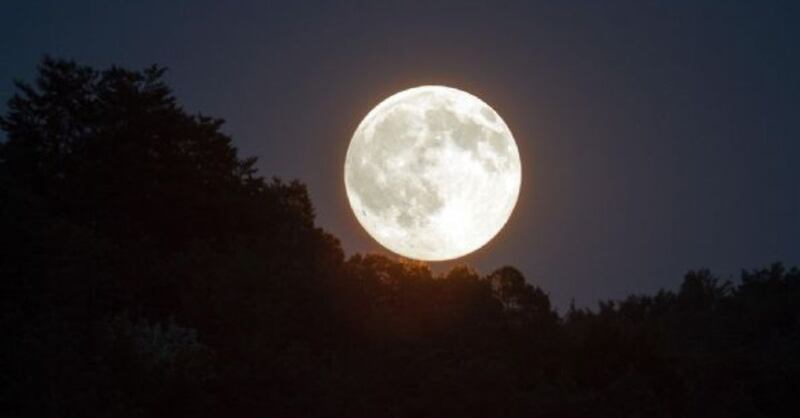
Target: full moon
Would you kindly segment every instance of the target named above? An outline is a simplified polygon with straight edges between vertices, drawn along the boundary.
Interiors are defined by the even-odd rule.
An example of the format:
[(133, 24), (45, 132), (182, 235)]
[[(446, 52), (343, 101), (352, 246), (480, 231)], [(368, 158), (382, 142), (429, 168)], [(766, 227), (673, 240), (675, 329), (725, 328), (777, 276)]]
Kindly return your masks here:
[(521, 164), (518, 149), (509, 127), (490, 106), (477, 97), (458, 89), (441, 86), (421, 86), (402, 91), (387, 98), (370, 111), (358, 126), (350, 142), (344, 166), (344, 179), (348, 199), (358, 221), (377, 242), (394, 253), (417, 260), (439, 261), (457, 258), (477, 250), (493, 238), (507, 222), (517, 202), (521, 181)]

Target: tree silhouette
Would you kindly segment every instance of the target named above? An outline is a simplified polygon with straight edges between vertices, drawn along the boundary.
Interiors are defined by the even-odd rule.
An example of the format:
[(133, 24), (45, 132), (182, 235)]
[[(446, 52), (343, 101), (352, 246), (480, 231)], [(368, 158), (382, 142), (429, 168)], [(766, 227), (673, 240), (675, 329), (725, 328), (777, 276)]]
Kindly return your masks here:
[(8, 138), (0, 144), (0, 398), (0, 415), (48, 417), (87, 416), (215, 416), (572, 417), (671, 417), (794, 416), (794, 389), (800, 384), (800, 270), (778, 264), (742, 273), (740, 282), (722, 281), (707, 270), (689, 271), (677, 289), (601, 302), (596, 309), (572, 307), (560, 317), (544, 291), (509, 265), (484, 276), (464, 265), (436, 275), (426, 264), (373, 254), (345, 258), (337, 239), (314, 225), (314, 208), (303, 183), (258, 177), (255, 158), (239, 158), (230, 138), (222, 132), (223, 120), (184, 112), (162, 79), (165, 69), (153, 66), (138, 72), (115, 67), (101, 71), (69, 61), (44, 58), (34, 84), (19, 83), (0, 124)]

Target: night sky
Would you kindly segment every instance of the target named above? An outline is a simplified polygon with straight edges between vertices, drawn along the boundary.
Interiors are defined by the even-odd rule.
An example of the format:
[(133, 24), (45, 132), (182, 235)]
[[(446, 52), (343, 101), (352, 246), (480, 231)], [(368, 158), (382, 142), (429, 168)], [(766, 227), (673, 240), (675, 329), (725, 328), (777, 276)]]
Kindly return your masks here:
[[(441, 84), (463, 89), (482, 98), (499, 112), (513, 131), (521, 151), (524, 181), (518, 205), (505, 229), (488, 246), (461, 260), (486, 273), (505, 264), (516, 266), (563, 308), (573, 296), (577, 304), (593, 306), (597, 300), (676, 287), (686, 270), (706, 266), (724, 277), (778, 260), (800, 264), (800, 25), (798, 2), (518, 2), (435, 2), (338, 2), (280, 5), (267, 2), (53, 2), (17, 1), (0, 5), (0, 95), (5, 101), (13, 92), (12, 79), (31, 80), (44, 53), (102, 67), (115, 64), (136, 69), (155, 63), (170, 67), (167, 78), (186, 109), (224, 118), (242, 156), (258, 155), (261, 174), (300, 179), (308, 185), (318, 216), (318, 224), (340, 238), (346, 253), (383, 251), (354, 220), (343, 189), (342, 168), (348, 142), (360, 119), (377, 103), (394, 92), (417, 85)], [(438, 272), (454, 264), (441, 262), (433, 266)]]

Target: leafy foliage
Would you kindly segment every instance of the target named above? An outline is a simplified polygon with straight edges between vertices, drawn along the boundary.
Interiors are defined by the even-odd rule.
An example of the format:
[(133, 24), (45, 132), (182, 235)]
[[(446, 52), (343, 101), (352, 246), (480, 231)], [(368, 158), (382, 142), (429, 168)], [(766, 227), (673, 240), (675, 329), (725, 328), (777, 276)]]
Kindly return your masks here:
[(800, 384), (800, 270), (777, 265), (742, 273), (740, 283), (723, 282), (706, 270), (688, 272), (678, 290), (600, 303), (596, 310), (570, 308), (562, 317), (556, 313), (547, 294), (511, 266), (483, 276), (464, 266), (436, 275), (424, 264), (374, 255), (355, 255), (346, 260), (336, 239), (314, 225), (314, 210), (303, 184), (258, 178), (254, 158), (239, 158), (219, 119), (185, 113), (162, 80), (164, 68), (97, 70), (68, 61), (45, 58), (35, 84), (20, 83), (0, 123), (8, 138), (0, 147), (0, 412), (5, 416), (443, 416), (638, 417), (790, 416), (794, 388)]

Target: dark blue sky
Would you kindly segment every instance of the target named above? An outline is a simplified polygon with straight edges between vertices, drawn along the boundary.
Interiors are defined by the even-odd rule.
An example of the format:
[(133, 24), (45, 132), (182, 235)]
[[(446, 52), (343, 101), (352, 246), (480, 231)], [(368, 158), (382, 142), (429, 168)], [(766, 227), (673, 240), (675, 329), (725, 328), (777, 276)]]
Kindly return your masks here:
[(484, 272), (506, 264), (515, 265), (563, 306), (574, 296), (578, 304), (594, 306), (595, 300), (676, 287), (686, 269), (709, 267), (724, 277), (777, 260), (800, 264), (800, 9), (797, 2), (597, 1), (543, 2), (426, 2), (294, 2), (290, 5), (250, 2), (4, 1), (0, 7), (0, 98), (12, 95), (12, 79), (31, 79), (43, 53), (97, 66), (120, 65), (137, 69), (155, 62), (169, 67), (168, 79), (185, 108), (224, 118), (242, 156), (259, 155), (261, 173), (306, 181), (317, 209), (319, 224), (341, 238), (346, 252), (381, 251), (354, 220), (344, 195), (342, 164), (351, 133), (371, 107), (393, 92), (420, 84), (443, 84), (467, 90), (491, 104), (513, 129), (523, 158), (523, 188), (515, 214), (493, 243), (463, 260)]

